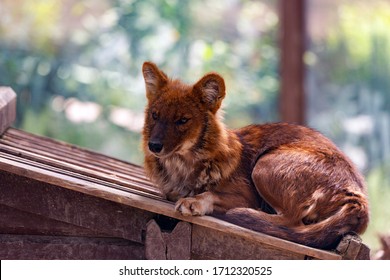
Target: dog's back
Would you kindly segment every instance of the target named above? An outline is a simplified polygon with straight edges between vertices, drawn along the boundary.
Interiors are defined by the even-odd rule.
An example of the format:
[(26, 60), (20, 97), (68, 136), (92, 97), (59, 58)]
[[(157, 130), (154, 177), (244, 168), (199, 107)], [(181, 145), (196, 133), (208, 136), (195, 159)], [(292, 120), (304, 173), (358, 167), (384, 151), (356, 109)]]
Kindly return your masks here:
[(145, 63), (143, 67), (148, 101), (148, 105), (145, 111), (145, 124), (143, 132), (143, 146), (145, 153), (145, 170), (152, 180), (160, 186), (166, 198), (176, 202), (176, 209), (184, 215), (222, 214), (222, 218), (256, 230), (293, 241), (319, 248), (330, 248), (344, 234), (350, 232), (363, 233), (367, 226), (369, 214), (367, 196), (363, 178), (343, 153), (329, 140), (314, 130), (300, 126), (282, 123), (259, 125), (252, 125), (236, 130), (226, 129), (217, 113), (225, 94), (225, 86), (223, 78), (215, 73), (207, 74), (193, 85), (187, 85), (177, 80), (172, 80), (152, 63)]
[(368, 204), (364, 180), (353, 165), (333, 143), (316, 131), (305, 127), (281, 123), (245, 127), (237, 132), (248, 151), (246, 155), (251, 155), (250, 161), (252, 166), (251, 179), (261, 198), (274, 209), (277, 215), (269, 215), (263, 212), (240, 209), (231, 210), (224, 218), (238, 224), (263, 232), (289, 240), (316, 247), (328, 248), (334, 246), (341, 236), (350, 232), (363, 233), (367, 227), (369, 218)]

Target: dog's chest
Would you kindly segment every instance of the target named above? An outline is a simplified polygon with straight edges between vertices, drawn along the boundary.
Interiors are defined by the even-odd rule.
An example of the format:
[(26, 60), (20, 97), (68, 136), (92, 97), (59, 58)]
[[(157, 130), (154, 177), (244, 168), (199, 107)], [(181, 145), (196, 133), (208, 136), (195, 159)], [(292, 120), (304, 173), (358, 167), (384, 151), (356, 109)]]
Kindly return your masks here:
[(176, 157), (171, 157), (163, 161), (163, 165), (166, 175), (166, 179), (162, 190), (166, 193), (177, 193), (177, 195), (181, 197), (193, 195), (208, 190), (218, 183), (221, 178), (221, 174), (217, 165), (210, 160), (204, 160), (200, 161), (188, 160), (178, 156)]

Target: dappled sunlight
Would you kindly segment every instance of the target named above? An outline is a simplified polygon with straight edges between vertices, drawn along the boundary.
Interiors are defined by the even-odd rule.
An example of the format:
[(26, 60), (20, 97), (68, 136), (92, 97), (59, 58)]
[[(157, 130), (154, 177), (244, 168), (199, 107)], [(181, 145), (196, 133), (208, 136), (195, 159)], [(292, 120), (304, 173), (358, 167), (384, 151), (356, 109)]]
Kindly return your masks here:
[(64, 106), (65, 114), (68, 119), (72, 122), (77, 124), (82, 122), (89, 123), (96, 121), (100, 114), (102, 109), (98, 104), (90, 102), (82, 102), (74, 98), (69, 98), (71, 99), (66, 100)]
[(319, 1), (309, 1), (308, 18), (308, 24), (310, 43), (305, 59), (307, 66), (307, 77), (306, 84), (308, 96), (308, 108), (309, 124), (327, 135), (341, 148), (345, 151), (364, 174), (367, 180), (372, 212), (371, 222), (364, 240), (375, 250), (378, 245), (378, 232), (390, 232), (390, 225), (388, 201), (390, 197), (390, 175), (389, 171), (390, 161), (390, 81), (389, 77), (390, 65), (390, 2), (382, 0), (364, 1), (360, 0), (356, 1), (333, 1), (321, 0)]
[[(279, 22), (277, 1), (238, 0), (192, 1), (120, 0), (44, 0), (26, 1), (0, 0), (0, 85), (11, 86), (18, 95), (16, 128), (52, 137), (83, 146), (142, 165), (143, 156), (139, 148), (146, 98), (141, 69), (143, 61), (153, 61), (173, 77), (191, 83), (207, 72), (216, 71), (224, 77), (228, 93), (224, 102), (225, 120), (228, 127), (234, 128), (253, 123), (279, 121)], [(373, 210), (372, 227), (364, 238), (376, 246), (377, 231), (390, 231), (390, 219), (384, 219), (381, 213), (388, 213), (390, 149), (390, 2), (385, 0), (362, 1), (309, 0), (306, 13), (307, 49), (303, 59), (306, 66), (305, 80), (307, 124), (325, 134), (347, 153), (367, 178)]]
[(131, 110), (123, 108), (112, 108), (110, 114), (110, 118), (109, 116), (110, 121), (116, 125), (120, 126), (132, 131), (140, 133), (143, 127), (144, 121), (144, 115), (139, 113), (134, 112)]
[[(149, 0), (117, 1), (42, 0), (21, 2), (6, 0), (1, 5), (6, 16), (0, 18), (0, 60), (0, 84), (10, 85), (19, 93), (17, 125), (30, 124), (25, 118), (29, 110), (33, 113), (46, 111), (52, 122), (65, 120), (68, 132), (78, 130), (74, 127), (84, 122), (101, 134), (101, 146), (111, 135), (102, 132), (102, 127), (118, 128), (139, 133), (143, 124), (142, 115), (146, 102), (144, 85), (140, 67), (145, 60), (153, 61), (162, 66), (175, 78), (179, 77), (190, 84), (207, 71), (219, 71), (225, 78), (229, 92), (225, 101), (226, 121), (230, 127), (238, 127), (253, 122), (276, 121), (278, 117), (277, 102), (279, 83), (277, 66), (279, 55), (276, 47), (278, 19), (275, 3), (258, 1), (153, 1)], [(55, 135), (54, 125), (41, 130), (44, 135)], [(129, 160), (140, 157), (138, 149), (128, 156)], [(72, 136), (75, 144), (89, 135)], [(26, 131), (37, 131), (34, 127), (22, 126)], [(59, 96), (63, 96), (62, 110), (59, 105)], [(124, 156), (121, 151), (117, 156)], [(121, 147), (127, 151), (129, 147)]]
[[(99, 117), (102, 117), (102, 106), (96, 103), (92, 102), (84, 102), (74, 98), (65, 99), (61, 96), (57, 96), (52, 99), (51, 106), (54, 111), (58, 113), (64, 113), (66, 118), (71, 122), (76, 124), (83, 123), (93, 123), (97, 121)], [(124, 128), (131, 131), (139, 133), (141, 132), (144, 122), (144, 115), (141, 113), (137, 113), (129, 109), (117, 107), (110, 107), (109, 112), (109, 117), (108, 119), (111, 123)]]

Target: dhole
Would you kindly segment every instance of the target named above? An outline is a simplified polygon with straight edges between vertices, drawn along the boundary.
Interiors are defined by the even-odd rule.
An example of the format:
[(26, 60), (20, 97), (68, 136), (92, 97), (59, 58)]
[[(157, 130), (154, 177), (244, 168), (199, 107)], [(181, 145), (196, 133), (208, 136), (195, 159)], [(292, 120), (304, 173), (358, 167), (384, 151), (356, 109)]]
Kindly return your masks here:
[(176, 202), (176, 210), (185, 215), (203, 215), (213, 213), (231, 222), (271, 235), (317, 248), (333, 248), (343, 235), (350, 232), (363, 233), (369, 221), (369, 212), (365, 184), (363, 179), (351, 162), (333, 143), (318, 132), (305, 127), (284, 123), (252, 125), (236, 130), (227, 129), (221, 121), (218, 111), (225, 96), (225, 84), (223, 78), (216, 73), (208, 73), (193, 85), (188, 85), (178, 80), (172, 80), (153, 63), (145, 62), (142, 69), (145, 82), (148, 104), (145, 111), (145, 123), (143, 131), (143, 147), (145, 155), (145, 170), (150, 177), (160, 188), (167, 199)]

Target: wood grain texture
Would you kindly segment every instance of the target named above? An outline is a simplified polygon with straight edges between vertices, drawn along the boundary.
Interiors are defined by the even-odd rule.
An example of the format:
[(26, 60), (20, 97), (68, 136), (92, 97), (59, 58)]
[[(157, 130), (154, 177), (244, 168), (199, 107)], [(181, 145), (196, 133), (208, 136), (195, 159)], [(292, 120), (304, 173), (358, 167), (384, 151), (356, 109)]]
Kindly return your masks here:
[[(249, 230), (209, 216), (195, 217), (185, 217), (174, 210), (174, 204), (162, 199), (158, 190), (147, 179), (141, 167), (108, 157), (58, 141), (33, 135), (10, 128), (0, 138), (0, 204), (30, 214), (34, 217), (44, 217), (49, 221), (62, 222), (76, 227), (71, 230), (83, 229), (107, 236), (123, 238), (143, 244), (144, 240), (144, 231), (148, 222), (158, 214), (195, 225), (198, 236), (191, 239), (192, 256), (216, 258), (233, 258), (239, 256), (230, 254), (223, 243), (220, 250), (226, 249), (219, 253), (209, 253), (218, 239), (229, 240), (234, 247), (234, 240), (240, 240), (242, 253), (240, 258), (261, 257), (260, 249), (278, 252), (280, 257), (293, 256), (292, 258), (300, 258), (304, 256), (321, 259), (341, 259), (340, 255), (333, 252), (315, 249)], [(258, 249), (250, 254), (252, 246)], [(210, 244), (210, 248), (206, 249), (205, 244)], [(62, 230), (62, 226), (56, 225)]]
[(72, 224), (51, 219), (45, 216), (35, 214), (25, 211), (18, 210), (18, 209), (0, 204), (0, 233), (6, 234), (27, 235), (46, 235), (90, 237), (92, 236), (97, 237), (111, 237), (110, 235), (102, 233), (94, 229), (90, 229), (78, 226)]
[(144, 251), (142, 245), (124, 239), (108, 238), (67, 237), (59, 236), (22, 235), (12, 235), (0, 234), (0, 259), (5, 260), (53, 260), (57, 259), (78, 260), (103, 260), (108, 259), (112, 260), (135, 259), (144, 259)]
[(3, 134), (6, 129), (15, 121), (16, 117), (16, 95), (15, 93), (11, 88), (7, 87), (0, 87), (0, 135)]
[(292, 260), (299, 259), (303, 260), (306, 256), (289, 249), (288, 247), (281, 248), (264, 243), (260, 245), (254, 240), (231, 234), (195, 225), (193, 226), (192, 243), (192, 250), (193, 258), (200, 259), (235, 259), (239, 260), (248, 259), (253, 259), (274, 260), (281, 259)]
[(135, 192), (140, 191), (145, 195), (149, 195), (157, 199), (161, 195), (159, 190), (154, 186), (150, 182), (146, 177), (142, 168), (138, 166), (115, 159), (59, 141), (34, 135), (14, 129), (10, 129), (0, 140), (0, 151), (3, 151), (10, 155), (16, 155), (21, 160), (31, 160), (30, 163), (36, 165), (44, 165), (46, 169), (54, 169), (58, 172), (82, 178), (101, 183), (103, 180), (105, 184)]
[(85, 194), (50, 184), (23, 177), (18, 177), (11, 173), (4, 171), (0, 173), (0, 204), (54, 220), (93, 230), (110, 236), (128, 239), (132, 241), (142, 243), (142, 233), (145, 225), (154, 215), (154, 213), (139, 210), (139, 209), (94, 196), (86, 195)]
[(146, 259), (151, 260), (165, 260), (167, 259), (166, 252), (166, 243), (160, 228), (156, 222), (155, 220), (150, 220), (152, 221), (149, 221), (146, 228), (145, 247), (145, 253)]
[(179, 222), (171, 233), (167, 233), (165, 239), (166, 237), (167, 251), (167, 259), (172, 260), (187, 260), (191, 259), (191, 255), (192, 241), (191, 237), (192, 235), (192, 227), (190, 223), (184, 222)]
[(179, 222), (172, 231), (162, 231), (159, 226), (155, 220), (151, 220), (147, 225), (145, 241), (145, 255), (147, 259), (160, 260), (187, 260), (191, 259), (191, 224), (184, 222)]
[(349, 234), (345, 236), (344, 236), (337, 247), (336, 250), (342, 257), (344, 260), (365, 259), (370, 259), (370, 250), (366, 245), (362, 243), (362, 241), (360, 237), (354, 234)]
[(50, 180), (52, 185), (59, 185), (66, 189), (74, 190), (80, 193), (99, 197), (143, 210), (152, 212), (192, 223), (222, 232), (227, 232), (253, 241), (259, 245), (264, 244), (268, 244), (276, 247), (294, 251), (306, 255), (322, 259), (340, 259), (340, 256), (331, 252), (311, 248), (263, 234), (259, 233), (207, 216), (198, 217), (194, 216), (183, 216), (176, 212), (173, 204), (165, 201), (156, 200), (136, 194), (83, 181), (74, 177), (60, 176), (46, 171), (33, 168), (30, 165), (22, 164), (2, 158), (0, 152), (0, 169), (6, 169), (10, 172), (38, 180)]

